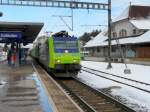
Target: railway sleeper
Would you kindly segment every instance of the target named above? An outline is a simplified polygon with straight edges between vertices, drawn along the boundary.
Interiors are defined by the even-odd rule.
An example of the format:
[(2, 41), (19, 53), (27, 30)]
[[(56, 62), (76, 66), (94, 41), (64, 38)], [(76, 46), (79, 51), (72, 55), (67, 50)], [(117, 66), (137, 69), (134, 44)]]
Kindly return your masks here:
[[(118, 107), (112, 106), (108, 105), (110, 106), (106, 105), (101, 106), (103, 105), (100, 106), (96, 105), (91, 106), (96, 110), (112, 110)], [(120, 108), (119, 107), (119, 109), (120, 109)]]
[(115, 106), (117, 105), (113, 104), (104, 102), (105, 103), (97, 104), (89, 104), (92, 106), (98, 108), (105, 109), (103, 110), (107, 109), (117, 108), (119, 108)]
[(94, 99), (90, 98), (90, 99), (86, 97), (87, 98), (81, 97), (79, 97), (86, 101), (90, 103), (90, 102), (93, 103), (91, 102), (96, 103), (102, 103), (107, 101), (104, 99), (96, 99), (92, 98)]
[(92, 92), (87, 90), (85, 90), (81, 88), (80, 91), (78, 88), (78, 90), (74, 88), (70, 88), (75, 92), (81, 93), (81, 89), (83, 93), (82, 94), (86, 93), (87, 94), (92, 94)]
[(84, 97), (84, 95), (89, 96), (101, 98), (104, 98), (96, 94), (91, 91), (85, 92), (87, 91), (81, 91), (83, 92), (79, 91), (73, 90), (75, 92), (79, 94), (79, 95), (83, 95)]
[(85, 96), (79, 96), (86, 100), (90, 101), (94, 100), (99, 102), (103, 101), (107, 101), (105, 99), (97, 97)]
[(99, 108), (101, 109), (105, 109), (103, 110), (110, 108), (110, 109), (113, 108), (117, 108), (114, 106), (116, 105), (109, 102), (106, 102), (104, 98), (102, 102), (102, 99), (100, 103), (98, 99), (98, 101), (92, 100), (86, 100), (87, 103), (96, 109), (100, 109)]
[(101, 112), (101, 111), (104, 112), (124, 112), (120, 109), (122, 108), (105, 108), (97, 107), (93, 107), (95, 110)]
[(92, 99), (94, 100), (85, 100), (89, 103), (96, 103), (94, 104), (104, 103), (105, 101), (105, 99), (100, 100), (96, 100)]
[(102, 112), (125, 112), (121, 110), (123, 109), (119, 108), (116, 108), (112, 109), (105, 110)]
[(81, 93), (81, 90), (82, 88), (78, 91), (74, 89), (74, 91), (80, 93), (80, 94), (84, 94), (88, 95), (86, 94), (90, 95), (97, 96), (96, 94), (91, 91), (86, 90), (88, 91), (82, 91)]
[(93, 105), (101, 107), (116, 107), (115, 104), (113, 104), (106, 102), (101, 103), (93, 104)]

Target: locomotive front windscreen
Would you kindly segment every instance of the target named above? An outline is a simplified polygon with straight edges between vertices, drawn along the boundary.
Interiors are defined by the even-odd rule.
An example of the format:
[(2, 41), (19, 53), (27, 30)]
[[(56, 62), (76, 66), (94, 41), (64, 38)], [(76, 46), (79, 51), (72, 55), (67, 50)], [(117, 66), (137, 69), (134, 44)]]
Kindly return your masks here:
[(67, 37), (55, 37), (54, 40), (54, 48), (55, 52), (59, 53), (63, 53), (66, 52), (66, 49), (68, 53), (75, 53), (79, 52), (78, 49), (78, 42), (77, 38)]
[(77, 43), (78, 45), (77, 41), (57, 41), (53, 42), (55, 43), (55, 49), (77, 49), (78, 48)]

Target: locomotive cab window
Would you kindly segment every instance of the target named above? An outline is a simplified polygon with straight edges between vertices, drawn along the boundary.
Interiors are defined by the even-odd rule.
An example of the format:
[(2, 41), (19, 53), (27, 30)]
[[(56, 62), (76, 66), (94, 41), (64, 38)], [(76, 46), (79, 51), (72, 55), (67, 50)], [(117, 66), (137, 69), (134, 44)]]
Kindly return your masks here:
[(77, 41), (66, 41), (66, 48), (69, 49), (76, 49), (77, 47)]
[(55, 41), (55, 49), (66, 49), (65, 41)]
[(77, 41), (55, 41), (55, 49), (77, 49), (77, 43), (78, 45)]

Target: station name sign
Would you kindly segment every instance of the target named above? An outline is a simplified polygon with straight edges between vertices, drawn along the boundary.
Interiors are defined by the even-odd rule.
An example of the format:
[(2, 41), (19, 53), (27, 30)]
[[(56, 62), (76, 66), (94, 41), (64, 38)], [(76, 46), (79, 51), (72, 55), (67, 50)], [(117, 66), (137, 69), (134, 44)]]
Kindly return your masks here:
[(14, 31), (0, 31), (0, 36), (1, 40), (3, 38), (15, 38), (15, 39), (23, 37), (22, 36), (22, 32), (16, 31), (12, 32)]

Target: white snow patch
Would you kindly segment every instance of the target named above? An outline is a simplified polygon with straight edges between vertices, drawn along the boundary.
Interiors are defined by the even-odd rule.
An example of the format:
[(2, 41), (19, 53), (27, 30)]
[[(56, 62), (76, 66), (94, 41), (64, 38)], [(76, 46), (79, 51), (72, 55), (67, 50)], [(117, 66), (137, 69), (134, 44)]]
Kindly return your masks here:
[[(82, 71), (82, 72), (78, 74), (78, 78), (79, 78), (83, 81), (95, 88), (100, 89), (112, 87), (118, 87), (116, 88), (112, 88), (111, 90), (111, 94), (116, 96), (120, 96), (121, 98), (125, 99), (125, 103), (126, 103), (130, 106), (137, 110), (139, 112), (143, 111), (150, 112), (150, 94), (146, 92), (128, 86), (102, 78), (86, 72)], [(85, 66), (94, 69), (99, 70), (110, 73), (116, 74), (116, 75), (128, 78), (135, 80), (138, 80), (144, 82), (150, 83), (150, 75), (149, 77), (150, 70), (150, 66), (139, 65), (129, 64), (128, 65), (128, 66), (131, 70), (131, 74), (124, 74), (124, 72), (123, 72), (125, 68), (124, 64), (114, 63), (112, 64), (113, 68), (111, 69), (106, 69), (108, 64), (104, 62), (98, 62), (86, 61), (82, 61), (82, 66)], [(133, 105), (138, 104), (139, 107), (136, 107)], [(99, 74), (104, 76), (107, 74)], [(116, 80), (118, 80), (117, 77)]]
[(130, 21), (133, 25), (139, 29), (150, 29), (150, 19), (139, 19), (141, 20), (137, 19), (139, 20), (130, 20)]
[(108, 37), (104, 36), (103, 33), (103, 32), (102, 32), (99, 34), (94, 38), (92, 40), (88, 41), (84, 47), (88, 47), (97, 46), (101, 45)]
[(115, 90), (115, 88), (112, 92), (113, 95), (121, 96), (123, 98), (127, 99), (128, 101), (126, 102), (134, 104), (138, 104), (142, 107), (147, 107), (149, 110), (148, 112), (150, 112), (150, 100), (149, 101), (150, 97), (150, 94), (148, 93), (144, 93), (146, 92), (140, 91), (138, 90), (133, 88), (127, 87), (124, 86), (122, 89), (119, 89)]
[[(139, 36), (135, 37), (131, 37), (120, 39), (118, 39), (120, 44), (130, 44), (141, 43), (150, 42), (150, 30), (145, 33)], [(102, 35), (98, 35), (102, 37), (97, 37), (96, 39), (96, 37), (92, 40), (91, 40), (87, 43), (86, 44), (84, 47), (88, 47), (103, 46), (107, 46), (108, 45), (108, 41), (105, 41), (103, 40), (109, 38), (107, 37)], [(110, 44), (114, 45), (117, 45), (116, 40), (112, 40), (111, 42), (113, 42)]]
[(122, 20), (127, 19), (129, 15), (129, 5), (127, 8), (123, 10), (123, 12), (117, 17), (112, 21), (115, 22)]
[[(95, 88), (106, 88), (110, 86), (110, 85), (113, 86), (114, 86), (118, 83), (109, 80), (103, 80), (103, 78), (101, 78), (99, 77), (86, 72), (82, 72), (78, 74), (78, 78), (79, 78), (86, 82), (91, 86)], [(102, 79), (103, 81), (101, 81)]]
[(131, 69), (131, 74), (124, 74), (124, 69), (126, 68), (124, 64), (118, 63), (112, 63), (112, 69), (107, 69), (107, 65), (109, 65), (105, 62), (98, 62), (86, 61), (82, 61), (81, 64), (82, 65), (86, 67), (92, 68), (93, 69), (100, 70), (105, 72), (114, 74), (120, 76), (128, 78), (135, 80), (142, 81), (140, 82), (150, 83), (150, 74), (149, 76), (150, 70), (150, 66), (139, 65), (131, 64), (127, 64), (128, 68)]

